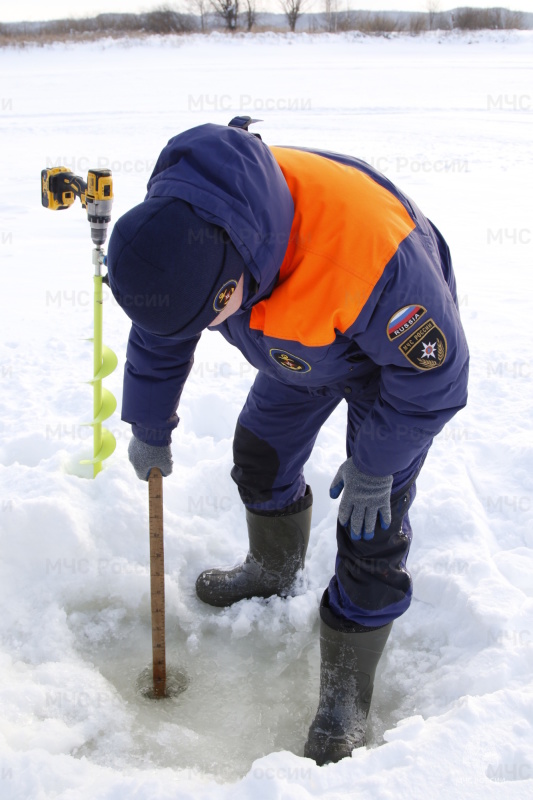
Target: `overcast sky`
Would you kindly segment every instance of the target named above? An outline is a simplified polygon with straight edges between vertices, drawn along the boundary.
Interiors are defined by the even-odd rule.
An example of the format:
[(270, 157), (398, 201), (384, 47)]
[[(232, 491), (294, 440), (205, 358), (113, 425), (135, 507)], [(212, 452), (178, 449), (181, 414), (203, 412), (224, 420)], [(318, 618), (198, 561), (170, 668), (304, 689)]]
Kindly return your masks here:
[[(18, 0), (9, 4), (4, 0), (0, 14), (0, 22), (27, 20), (59, 19), (60, 18), (94, 16), (99, 13), (115, 11), (128, 12), (148, 11), (164, 5), (185, 8), (186, 0), (176, 2), (163, 0), (106, 0), (77, 0), (73, 2), (69, 0)], [(347, 8), (358, 8), (368, 10), (390, 10), (423, 11), (427, 10), (428, 0), (337, 0), (339, 10)], [(458, 6), (485, 7), (495, 6), (523, 11), (533, 11), (533, 0), (513, 0), (509, 2), (494, 0), (440, 0), (439, 8), (444, 11)], [(279, 11), (279, 3), (275, 0), (257, 0), (258, 8), (266, 10)], [(321, 11), (324, 4), (323, 0), (310, 0), (309, 7), (311, 11)]]

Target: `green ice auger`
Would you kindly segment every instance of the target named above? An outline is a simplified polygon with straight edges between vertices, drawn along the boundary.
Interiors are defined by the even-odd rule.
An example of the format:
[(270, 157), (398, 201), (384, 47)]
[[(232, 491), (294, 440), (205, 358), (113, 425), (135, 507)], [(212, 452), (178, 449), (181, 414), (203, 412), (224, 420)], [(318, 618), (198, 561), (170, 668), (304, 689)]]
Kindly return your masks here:
[(104, 256), (102, 249), (98, 246), (93, 252), (93, 260), (95, 264), (94, 285), (94, 329), (93, 344), (94, 351), (93, 368), (94, 376), (90, 382), (93, 386), (93, 420), (89, 423), (93, 428), (93, 458), (81, 460), (82, 464), (93, 464), (93, 478), (102, 470), (102, 462), (114, 452), (116, 445), (116, 440), (112, 433), (101, 424), (113, 414), (116, 408), (116, 399), (112, 393), (102, 386), (102, 380), (115, 370), (118, 360), (116, 354), (108, 347), (103, 344), (103, 280), (101, 272)]
[(55, 167), (41, 171), (42, 205), (53, 210), (66, 209), (75, 202), (75, 198), (79, 196), (82, 206), (86, 208), (91, 230), (91, 237), (95, 247), (93, 251), (94, 278), (94, 334), (92, 340), (94, 348), (93, 377), (90, 382), (93, 386), (93, 420), (87, 424), (93, 426), (93, 458), (81, 461), (82, 464), (93, 464), (93, 478), (101, 471), (103, 461), (112, 454), (116, 446), (116, 439), (110, 431), (102, 427), (102, 423), (112, 415), (116, 407), (116, 400), (110, 391), (102, 387), (102, 380), (113, 372), (117, 365), (117, 357), (114, 352), (104, 345), (102, 340), (103, 318), (103, 280), (102, 269), (105, 259), (102, 247), (106, 239), (108, 225), (110, 221), (113, 194), (111, 170), (89, 170), (87, 183), (64, 167)]

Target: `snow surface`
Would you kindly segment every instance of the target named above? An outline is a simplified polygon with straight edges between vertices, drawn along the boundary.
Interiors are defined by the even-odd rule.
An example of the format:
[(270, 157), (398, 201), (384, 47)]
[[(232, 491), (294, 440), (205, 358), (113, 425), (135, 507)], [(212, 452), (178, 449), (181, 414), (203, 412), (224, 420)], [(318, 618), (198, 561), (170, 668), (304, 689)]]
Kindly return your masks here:
[[(531, 387), (532, 241), (532, 32), (389, 37), (280, 35), (192, 38), (0, 51), (2, 187), (0, 247), (4, 285), (0, 361), (1, 597), (0, 642), (0, 796), (5, 800), (252, 798), (517, 798), (533, 797), (533, 571)], [(150, 701), (136, 692), (136, 679), (151, 659), (146, 485), (136, 479), (126, 457), (129, 429), (115, 413), (109, 425), (117, 437), (117, 451), (95, 481), (77, 461), (91, 452), (90, 430), (81, 425), (92, 416), (90, 351), (92, 271), (88, 225), (80, 207), (55, 215), (39, 207), (39, 178), (42, 167), (63, 164), (84, 175), (90, 166), (112, 166), (115, 184), (114, 219), (141, 200), (154, 160), (171, 135), (205, 121), (224, 123), (239, 112), (265, 119), (258, 128), (268, 143), (293, 144), (350, 153), (374, 163), (414, 199), (444, 232), (454, 255), (462, 314), (472, 353), (470, 404), (436, 440), (421, 476), (412, 518), (415, 536), (410, 562), (415, 587), (412, 608), (396, 623), (380, 667), (371, 717), (370, 747), (335, 765), (319, 768), (301, 754), (316, 706), (318, 685), (318, 602), (334, 566), (336, 504), (328, 499), (329, 482), (344, 454), (345, 411), (339, 407), (321, 433), (306, 472), (316, 498), (306, 584), (296, 598), (244, 601), (227, 610), (210, 609), (195, 598), (194, 579), (205, 567), (235, 562), (246, 550), (244, 514), (230, 475), (232, 430), (254, 375), (250, 366), (215, 332), (204, 335), (181, 403), (181, 425), (173, 440), (174, 474), (165, 481), (165, 521), (168, 663), (188, 672), (189, 689), (174, 700)], [(104, 338), (123, 362), (129, 322), (109, 297), (104, 310)], [(104, 382), (121, 401), (121, 367)]]

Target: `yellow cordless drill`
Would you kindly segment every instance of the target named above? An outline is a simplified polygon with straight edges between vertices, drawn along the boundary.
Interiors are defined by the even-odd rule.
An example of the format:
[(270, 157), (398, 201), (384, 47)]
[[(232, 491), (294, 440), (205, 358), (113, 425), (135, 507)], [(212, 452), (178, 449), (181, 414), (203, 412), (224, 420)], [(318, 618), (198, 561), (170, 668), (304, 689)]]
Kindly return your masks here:
[(92, 241), (98, 249), (105, 243), (107, 232), (107, 227), (110, 221), (113, 197), (113, 187), (111, 171), (107, 169), (92, 169), (88, 171), (87, 183), (80, 177), (75, 175), (66, 168), (61, 166), (41, 170), (42, 205), (52, 210), (62, 210), (67, 208), (75, 202), (75, 198), (79, 197), (83, 208), (86, 208), (88, 220), (90, 224)]

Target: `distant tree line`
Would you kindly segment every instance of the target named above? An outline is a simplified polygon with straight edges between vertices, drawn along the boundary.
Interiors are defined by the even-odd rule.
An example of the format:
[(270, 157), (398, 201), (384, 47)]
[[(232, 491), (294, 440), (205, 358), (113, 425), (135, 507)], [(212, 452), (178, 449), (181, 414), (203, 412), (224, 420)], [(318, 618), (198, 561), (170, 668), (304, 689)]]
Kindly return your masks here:
[[(260, 0), (182, 0), (185, 9), (164, 5), (153, 11), (139, 14), (125, 13), (107, 13), (84, 19), (68, 19), (40, 22), (0, 23), (0, 45), (28, 41), (47, 41), (110, 36), (165, 34), (182, 34), (223, 30), (228, 32), (284, 29), (279, 17), (285, 20), (285, 29), (295, 32), (304, 17), (305, 29), (311, 32), (359, 31), (370, 34), (385, 34), (404, 31), (417, 34), (427, 30), (444, 29), (474, 30), (485, 29), (495, 30), (529, 28), (533, 27), (533, 15), (499, 8), (475, 8), (465, 7), (445, 12), (439, 10), (441, 0), (426, 0), (426, 12), (377, 12), (353, 10), (338, 11), (338, 0), (277, 0), (280, 15), (259, 11)], [(310, 13), (313, 2), (321, 4), (323, 11)]]

